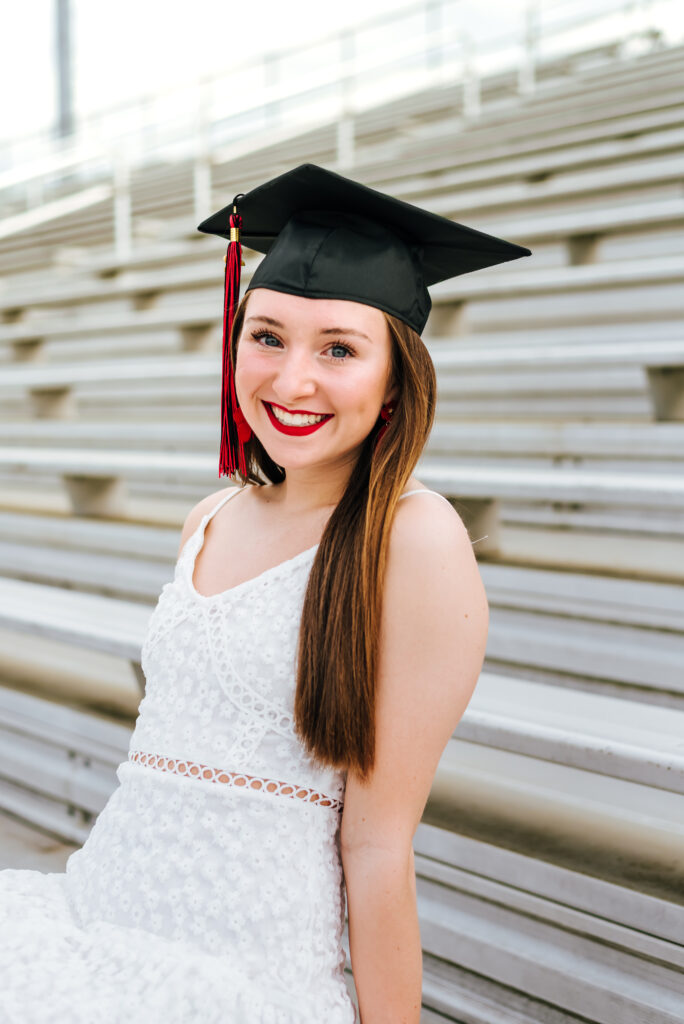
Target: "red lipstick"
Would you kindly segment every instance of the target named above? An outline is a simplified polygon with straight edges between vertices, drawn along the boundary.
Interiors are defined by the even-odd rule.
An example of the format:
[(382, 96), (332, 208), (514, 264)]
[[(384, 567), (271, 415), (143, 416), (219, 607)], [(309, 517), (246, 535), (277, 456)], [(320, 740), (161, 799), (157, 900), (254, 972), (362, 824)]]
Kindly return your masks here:
[[(288, 435), (299, 436), (311, 434), (325, 424), (332, 416), (332, 414), (324, 416), (325, 418), (316, 423), (303, 425), (299, 426), (280, 423), (273, 413), (269, 403), (263, 402), (270, 420), (274, 427), (279, 431)], [(309, 414), (313, 416), (318, 414)]]

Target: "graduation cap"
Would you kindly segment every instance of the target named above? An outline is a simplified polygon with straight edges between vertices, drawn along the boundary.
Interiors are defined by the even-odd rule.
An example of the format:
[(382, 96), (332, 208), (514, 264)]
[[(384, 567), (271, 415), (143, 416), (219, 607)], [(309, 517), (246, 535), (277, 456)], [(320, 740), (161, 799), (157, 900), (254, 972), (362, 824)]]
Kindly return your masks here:
[(219, 475), (235, 473), (237, 466), (246, 477), (244, 445), (252, 433), (237, 403), (229, 348), (230, 330), (239, 295), (242, 245), (266, 255), (254, 273), (246, 291), (259, 287), (311, 298), (338, 298), (372, 305), (400, 319), (421, 334), (432, 306), (427, 286), (456, 276), (532, 254), (527, 248), (452, 221), (310, 163), (305, 163), (245, 193), (238, 193), (232, 203), (202, 221), (197, 230), (228, 239), (224, 297), (222, 431)]

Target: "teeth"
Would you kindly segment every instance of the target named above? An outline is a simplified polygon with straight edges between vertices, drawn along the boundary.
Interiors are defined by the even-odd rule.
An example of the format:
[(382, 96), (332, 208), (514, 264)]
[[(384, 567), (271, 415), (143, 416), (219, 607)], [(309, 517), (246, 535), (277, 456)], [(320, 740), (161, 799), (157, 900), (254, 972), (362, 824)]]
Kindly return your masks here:
[(326, 418), (325, 415), (314, 415), (294, 414), (287, 413), (270, 405), (271, 410), (278, 421), (287, 425), (305, 425), (317, 423)]

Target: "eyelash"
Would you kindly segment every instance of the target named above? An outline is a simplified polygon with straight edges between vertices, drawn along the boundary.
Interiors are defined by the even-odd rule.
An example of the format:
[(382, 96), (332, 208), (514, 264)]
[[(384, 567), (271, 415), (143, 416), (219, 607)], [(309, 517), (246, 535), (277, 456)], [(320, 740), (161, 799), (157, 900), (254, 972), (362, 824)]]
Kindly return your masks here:
[[(270, 331), (263, 329), (253, 331), (251, 336), (256, 340), (257, 340), (263, 337), (273, 337), (280, 342), (280, 339)], [(344, 348), (353, 358), (357, 354), (355, 349), (346, 343), (336, 342), (330, 347), (339, 348)], [(334, 362), (340, 363), (345, 361), (349, 361), (347, 357), (343, 358), (329, 357)]]

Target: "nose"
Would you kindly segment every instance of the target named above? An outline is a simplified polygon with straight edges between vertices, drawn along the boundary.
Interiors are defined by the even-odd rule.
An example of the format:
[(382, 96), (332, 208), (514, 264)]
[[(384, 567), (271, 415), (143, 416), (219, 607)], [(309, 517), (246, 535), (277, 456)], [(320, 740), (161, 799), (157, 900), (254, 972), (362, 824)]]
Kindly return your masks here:
[(273, 380), (273, 388), (282, 401), (284, 405), (292, 407), (297, 399), (310, 396), (316, 393), (317, 389), (316, 371), (313, 359), (305, 350), (298, 351), (290, 350), (279, 363), (277, 372)]

